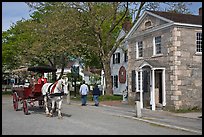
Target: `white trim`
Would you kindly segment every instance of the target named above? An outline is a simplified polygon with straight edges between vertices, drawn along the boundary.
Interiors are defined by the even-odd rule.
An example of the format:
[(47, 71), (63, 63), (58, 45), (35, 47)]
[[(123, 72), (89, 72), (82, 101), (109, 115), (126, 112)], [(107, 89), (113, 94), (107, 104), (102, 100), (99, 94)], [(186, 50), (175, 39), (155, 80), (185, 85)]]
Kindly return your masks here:
[(155, 110), (156, 106), (155, 108), (155, 73), (154, 75), (155, 71), (153, 70), (155, 70), (153, 67), (152, 72), (152, 87), (151, 94), (152, 92), (151, 96), (152, 94), (151, 98), (153, 98), (149, 100), (152, 100), (152, 110)]
[(140, 91), (139, 90), (138, 86), (139, 87), (138, 81), (139, 83), (138, 76), (138, 71), (136, 71), (136, 92)]
[(141, 64), (139, 68), (141, 69), (145, 66), (149, 66), (152, 70), (152, 66), (148, 63), (145, 61), (142, 63), (142, 66)]
[(148, 11), (146, 11), (147, 13), (155, 17), (170, 23), (170, 22), (174, 22), (173, 21), (158, 15)]
[(139, 55), (138, 46), (138, 42), (136, 42), (136, 59), (140, 58), (139, 57), (139, 56), (138, 53)]
[(136, 37), (137, 36), (134, 37), (127, 38), (132, 35), (132, 34), (135, 30), (136, 29), (137, 29), (141, 22), (148, 14), (160, 19), (165, 21), (168, 22), (168, 23), (163, 26), (152, 29), (148, 29), (148, 30), (144, 32), (139, 34), (140, 35), (136, 35), (139, 36), (147, 34), (145, 33), (150, 33), (164, 28), (168, 27), (172, 25), (179, 25), (183, 26), (196, 27), (201, 27), (202, 29), (202, 25), (191, 24), (183, 23), (173, 22), (175, 21), (170, 20), (155, 14), (148, 11), (145, 11), (141, 16), (139, 19), (134, 25), (128, 33), (125, 38), (127, 40), (129, 40)]
[(143, 12), (143, 13), (136, 23), (135, 23), (131, 29), (128, 33), (125, 38), (126, 40), (129, 36), (130, 35), (131, 35), (134, 30), (135, 32), (135, 30), (139, 25), (139, 24), (141, 21), (146, 15), (145, 16), (146, 12)]
[(156, 55), (155, 52), (156, 49), (155, 44), (155, 37), (153, 37), (153, 55), (151, 56), (155, 56)]
[(166, 85), (165, 81), (166, 83), (165, 76), (165, 68), (163, 68), (162, 75), (162, 106), (166, 106), (166, 86), (164, 85)]
[(137, 29), (141, 22), (148, 14), (160, 19), (165, 21), (169, 23), (166, 24), (171, 24), (172, 26), (173, 22), (173, 21), (170, 20), (155, 14), (148, 11), (144, 11), (140, 18), (138, 20), (131, 29), (128, 33), (125, 38), (126, 40), (131, 34), (132, 36), (132, 32), (136, 30), (134, 29)]
[(156, 27), (152, 29), (149, 29), (143, 32), (140, 32), (139, 34), (132, 36), (134, 37), (126, 38), (126, 40), (130, 40), (139, 36), (145, 35), (149, 33), (153, 33), (152, 32), (160, 30), (168, 27), (173, 25), (173, 23), (169, 23), (162, 25), (163, 26)]
[(195, 55), (202, 55), (202, 52), (195, 52)]
[[(195, 34), (195, 55), (202, 55), (202, 52), (197, 51), (198, 47), (197, 46), (198, 39), (197, 34), (200, 33), (202, 34), (202, 30), (201, 32), (196, 31)], [(203, 44), (199, 45), (202, 51), (202, 45)], [(202, 42), (202, 37), (201, 39), (201, 44)], [(200, 40), (199, 39), (199, 41), (200, 41)]]
[(183, 26), (196, 27), (201, 27), (202, 29), (202, 25), (191, 24), (183, 23), (174, 22), (173, 25), (179, 25)]
[(143, 85), (142, 86), (143, 82), (143, 80), (142, 82), (143, 76), (142, 77), (143, 72), (142, 74), (142, 69), (140, 69), (140, 97), (141, 107), (142, 110), (143, 106), (143, 87), (142, 89)]

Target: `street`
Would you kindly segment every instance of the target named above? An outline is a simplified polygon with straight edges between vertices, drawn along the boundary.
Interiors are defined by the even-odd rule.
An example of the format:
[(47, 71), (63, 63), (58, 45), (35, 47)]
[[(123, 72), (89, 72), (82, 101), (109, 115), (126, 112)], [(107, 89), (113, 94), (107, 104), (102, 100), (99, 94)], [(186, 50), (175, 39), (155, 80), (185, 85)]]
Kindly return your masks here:
[(194, 133), (173, 129), (152, 124), (146, 123), (141, 121), (128, 118), (121, 117), (104, 110), (102, 106), (96, 107), (89, 103), (86, 107), (76, 103), (72, 103), (68, 105), (65, 100), (62, 106), (62, 113), (63, 119), (58, 119), (56, 114), (52, 117), (46, 117), (44, 110), (39, 108), (40, 107), (35, 107), (29, 108), (30, 115), (24, 115), (23, 110), (14, 111), (12, 101), (12, 95), (2, 95), (2, 135), (189, 135)]

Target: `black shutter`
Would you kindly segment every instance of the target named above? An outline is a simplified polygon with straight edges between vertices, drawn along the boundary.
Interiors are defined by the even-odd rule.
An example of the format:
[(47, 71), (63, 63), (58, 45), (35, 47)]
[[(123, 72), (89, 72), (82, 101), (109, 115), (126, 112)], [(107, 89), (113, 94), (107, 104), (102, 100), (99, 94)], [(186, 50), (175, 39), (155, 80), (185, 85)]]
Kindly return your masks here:
[(111, 83), (114, 88), (114, 86), (113, 83), (114, 85), (113, 80), (113, 76), (111, 76)]
[(116, 88), (118, 88), (118, 75), (114, 76), (116, 77)]
[(136, 82), (136, 75), (135, 70), (132, 70), (132, 92), (135, 92), (136, 90), (136, 84), (135, 86)]
[(113, 60), (113, 64), (115, 64), (115, 55), (114, 53), (112, 57), (114, 58), (112, 58)]

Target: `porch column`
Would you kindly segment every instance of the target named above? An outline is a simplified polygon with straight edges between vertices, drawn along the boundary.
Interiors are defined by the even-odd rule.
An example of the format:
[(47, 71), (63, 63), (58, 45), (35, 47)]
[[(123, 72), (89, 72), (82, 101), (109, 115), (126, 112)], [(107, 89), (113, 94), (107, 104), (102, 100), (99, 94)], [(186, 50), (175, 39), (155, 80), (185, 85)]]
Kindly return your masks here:
[(166, 106), (166, 95), (165, 84), (166, 86), (165, 81), (165, 69), (163, 69), (162, 74), (162, 96), (163, 94), (162, 99), (163, 99), (162, 102), (162, 106)]
[(143, 108), (143, 93), (142, 88), (143, 90), (142, 86), (143, 88), (142, 82), (143, 84), (142, 79), (142, 69), (140, 69), (140, 100), (141, 108)]
[(155, 110), (155, 74), (154, 76), (155, 72), (153, 68), (152, 71), (152, 92), (151, 90), (152, 94), (151, 98), (152, 96), (152, 110)]

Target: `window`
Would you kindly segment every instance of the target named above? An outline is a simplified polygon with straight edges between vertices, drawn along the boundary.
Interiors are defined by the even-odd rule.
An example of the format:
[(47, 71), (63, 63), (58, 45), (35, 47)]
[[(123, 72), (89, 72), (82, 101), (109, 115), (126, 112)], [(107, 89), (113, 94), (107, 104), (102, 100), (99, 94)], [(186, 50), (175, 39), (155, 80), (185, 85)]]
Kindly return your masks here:
[(151, 21), (147, 21), (146, 23), (145, 21), (145, 28), (147, 29), (151, 27), (152, 25)]
[(118, 88), (118, 75), (115, 75), (113, 78), (113, 85), (114, 83), (113, 87)]
[(139, 42), (138, 43), (138, 57), (142, 57), (143, 55), (143, 42), (141, 41)]
[(113, 55), (113, 64), (119, 64), (120, 62), (120, 53), (119, 52), (114, 54)]
[(136, 45), (136, 58), (143, 57), (143, 42), (141, 41), (139, 42), (137, 42)]
[(196, 52), (202, 52), (202, 34), (203, 33), (200, 32), (196, 33)]
[(159, 37), (155, 37), (154, 40), (154, 48), (153, 50), (154, 54), (153, 52), (154, 56), (156, 54), (160, 54), (161, 52), (161, 36), (157, 36)]
[(128, 61), (127, 50), (124, 52), (124, 62), (127, 62)]

